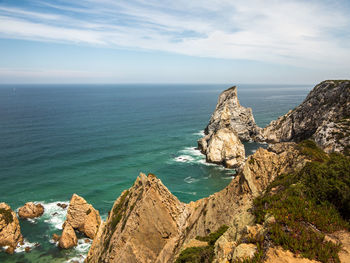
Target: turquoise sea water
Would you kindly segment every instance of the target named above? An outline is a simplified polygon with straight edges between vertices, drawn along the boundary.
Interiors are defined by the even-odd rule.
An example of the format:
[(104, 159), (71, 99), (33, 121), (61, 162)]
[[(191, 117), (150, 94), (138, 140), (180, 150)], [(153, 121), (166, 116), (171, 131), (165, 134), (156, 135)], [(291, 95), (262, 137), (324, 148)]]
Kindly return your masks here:
[[(194, 148), (215, 107), (219, 93), (230, 86), (223, 84), (216, 85), (0, 85), (0, 202), (7, 202), (14, 210), (28, 201), (42, 201), (46, 209), (44, 216), (32, 221), (20, 220), (22, 232), (26, 240), (26, 245), (32, 246), (36, 243), (41, 244), (28, 254), (19, 249), (13, 256), (0, 252), (0, 262), (64, 262), (73, 259), (82, 260), (89, 246), (81, 238), (79, 247), (66, 251), (58, 249), (55, 244), (49, 242), (52, 233), (58, 233), (66, 212), (57, 206), (57, 202), (68, 202), (72, 194), (76, 193), (82, 196), (105, 216), (115, 200), (123, 190), (130, 187), (140, 172), (156, 174), (170, 190), (182, 201), (187, 202), (205, 197), (223, 188), (229, 183), (234, 171), (226, 170), (219, 166), (206, 164), (203, 156)], [(257, 85), (239, 85), (238, 94), (241, 105), (252, 107), (257, 124), (262, 127), (302, 102), (313, 86)], [(246, 143), (247, 154), (251, 154), (258, 146), (253, 143)]]

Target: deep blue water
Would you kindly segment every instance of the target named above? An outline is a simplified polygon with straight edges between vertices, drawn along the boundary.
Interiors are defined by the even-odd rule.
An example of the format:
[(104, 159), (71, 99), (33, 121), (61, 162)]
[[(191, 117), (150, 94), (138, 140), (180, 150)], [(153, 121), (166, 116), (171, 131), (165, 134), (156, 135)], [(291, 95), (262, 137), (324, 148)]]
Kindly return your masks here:
[[(219, 93), (230, 86), (218, 83), (217, 85), (0, 85), (0, 201), (8, 203), (14, 210), (28, 201), (37, 201), (44, 202), (47, 211), (43, 217), (32, 222), (21, 221), (22, 231), (28, 242), (38, 242), (42, 245), (28, 254), (20, 253), (10, 256), (0, 253), (0, 262), (61, 262), (86, 251), (87, 246), (82, 244), (79, 248), (68, 251), (61, 251), (48, 242), (53, 232), (60, 233), (57, 229), (64, 218), (64, 212), (56, 206), (56, 202), (68, 201), (73, 193), (81, 195), (104, 215), (109, 211), (113, 203), (123, 190), (130, 187), (140, 172), (156, 174), (172, 192), (182, 201), (187, 202), (207, 196), (223, 188), (229, 183), (233, 171), (224, 169), (218, 166), (205, 164), (204, 159), (194, 148), (215, 107)], [(257, 85), (240, 85), (238, 89), (239, 100), (242, 105), (251, 107), (257, 124), (262, 127), (302, 102), (313, 86)], [(257, 145), (246, 143), (247, 154), (251, 154)], [(58, 216), (52, 217), (53, 212), (59, 212)]]

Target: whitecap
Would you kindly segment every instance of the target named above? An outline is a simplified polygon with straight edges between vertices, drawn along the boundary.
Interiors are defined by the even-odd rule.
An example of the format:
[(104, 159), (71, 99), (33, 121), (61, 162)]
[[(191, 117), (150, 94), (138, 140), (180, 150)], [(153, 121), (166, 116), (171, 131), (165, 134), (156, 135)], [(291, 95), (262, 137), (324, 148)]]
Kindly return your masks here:
[(181, 155), (179, 156), (174, 158), (175, 161), (178, 162), (193, 162), (195, 160), (192, 156), (188, 155)]
[(192, 134), (194, 135), (204, 137), (205, 135), (204, 130), (201, 130), (195, 133)]
[(25, 239), (23, 239), (23, 243), (21, 246), (21, 244), (17, 246), (16, 250), (15, 248), (15, 253), (18, 253), (25, 252), (25, 250), (28, 246), (31, 250), (31, 248), (35, 247), (37, 243), (32, 243)]
[[(47, 203), (43, 202), (42, 204), (44, 207), (44, 213), (42, 217), (44, 220), (44, 222), (48, 223), (52, 228), (61, 230), (66, 217), (67, 210), (68, 208), (69, 202), (64, 202), (60, 201), (62, 202), (55, 202)], [(57, 205), (59, 203), (68, 205), (67, 206), (66, 210)]]
[(184, 180), (185, 182), (189, 184), (194, 183), (199, 181), (199, 179), (192, 178), (190, 175), (188, 178), (187, 176)]

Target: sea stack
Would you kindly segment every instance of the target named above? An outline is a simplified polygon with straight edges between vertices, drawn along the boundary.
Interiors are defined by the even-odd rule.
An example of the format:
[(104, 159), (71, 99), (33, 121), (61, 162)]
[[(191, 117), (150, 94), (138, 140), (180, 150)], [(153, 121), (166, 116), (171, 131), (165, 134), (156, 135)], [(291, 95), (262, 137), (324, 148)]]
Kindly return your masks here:
[(246, 108), (240, 105), (237, 95), (237, 87), (234, 86), (221, 93), (218, 100), (216, 108), (204, 132), (205, 136), (198, 141), (198, 146), (204, 155), (205, 154), (208, 162), (222, 164), (230, 168), (237, 168), (241, 166), (245, 158), (245, 154), (244, 145), (240, 142), (255, 140), (258, 135), (259, 137), (260, 128), (256, 125), (251, 108)]

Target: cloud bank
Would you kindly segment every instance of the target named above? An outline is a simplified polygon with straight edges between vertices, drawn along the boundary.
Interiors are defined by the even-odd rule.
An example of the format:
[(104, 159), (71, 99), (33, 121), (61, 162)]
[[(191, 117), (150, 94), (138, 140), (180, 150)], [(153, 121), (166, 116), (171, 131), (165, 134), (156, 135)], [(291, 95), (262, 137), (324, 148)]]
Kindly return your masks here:
[(49, 3), (42, 1), (30, 1), (20, 6), (14, 6), (12, 1), (0, 3), (0, 38), (25, 39), (39, 41), (49, 41), (89, 45), (123, 49), (149, 50), (175, 53), (192, 56), (226, 59), (238, 59), (259, 61), (304, 67), (329, 68), (350, 68), (350, 24), (349, 7), (346, 1), (330, 1), (266, 0), (262, 1), (256, 0), (245, 1), (239, 0), (179, 0), (175, 1), (135, 0), (124, 1), (104, 0), (86, 0), (76, 1), (56, 0)]

